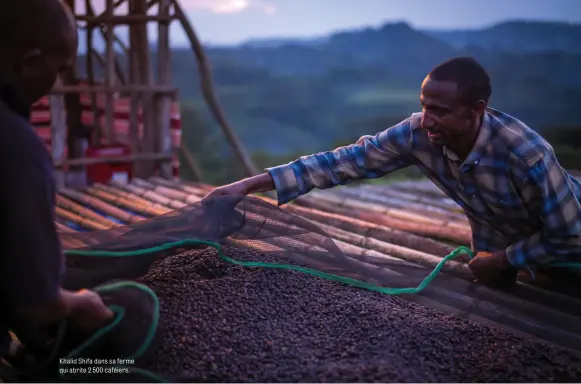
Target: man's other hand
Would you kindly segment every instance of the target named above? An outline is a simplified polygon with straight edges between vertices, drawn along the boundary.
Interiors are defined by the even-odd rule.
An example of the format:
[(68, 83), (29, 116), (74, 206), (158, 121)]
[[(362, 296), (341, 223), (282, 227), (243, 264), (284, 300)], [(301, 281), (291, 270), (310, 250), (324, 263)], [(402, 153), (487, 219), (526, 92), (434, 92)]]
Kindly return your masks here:
[(80, 331), (88, 332), (92, 332), (104, 326), (112, 320), (114, 316), (114, 314), (104, 303), (100, 295), (93, 291), (84, 289), (71, 294), (73, 295), (72, 302), (74, 303), (71, 309), (69, 320), (72, 326)]
[(510, 269), (510, 265), (504, 251), (494, 252), (495, 253), (484, 252), (480, 252), (475, 255), (473, 259), (469, 262), (469, 266), (476, 280), (483, 282), (492, 282), (501, 279), (506, 276), (506, 272)]
[(263, 173), (263, 174), (251, 177), (223, 186), (216, 188), (203, 198), (202, 202), (207, 201), (215, 197), (222, 196), (238, 196), (242, 197), (254, 193), (271, 191), (275, 188), (273, 179), (271, 177), (268, 173)]
[(220, 196), (244, 196), (248, 194), (247, 186), (244, 179), (237, 182), (216, 188), (206, 195), (201, 201), (207, 201), (213, 198)]

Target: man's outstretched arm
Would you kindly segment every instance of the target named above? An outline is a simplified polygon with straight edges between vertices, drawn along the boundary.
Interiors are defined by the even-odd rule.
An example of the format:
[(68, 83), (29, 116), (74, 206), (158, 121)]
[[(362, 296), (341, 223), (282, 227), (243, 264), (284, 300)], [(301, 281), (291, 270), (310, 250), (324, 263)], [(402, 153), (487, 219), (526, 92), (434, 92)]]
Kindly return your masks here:
[(530, 267), (543, 265), (555, 261), (565, 261), (570, 260), (572, 256), (581, 256), (581, 203), (575, 193), (574, 186), (566, 173), (558, 163), (554, 154), (547, 154), (530, 168), (526, 178), (525, 187), (528, 203), (532, 205), (540, 205), (540, 219), (543, 224), (543, 229), (529, 237), (515, 243), (507, 248), (506, 253), (508, 261), (515, 267), (522, 269)]
[(309, 192), (314, 188), (323, 189), (345, 184), (356, 180), (377, 178), (394, 171), (411, 165), (411, 155), (409, 149), (412, 145), (412, 132), (411, 119), (406, 119), (400, 123), (374, 136), (363, 136), (354, 144), (329, 151), (302, 157), (290, 163), (266, 169), (268, 173), (261, 176), (263, 190), (269, 188), (277, 190), (278, 204), (281, 205)]

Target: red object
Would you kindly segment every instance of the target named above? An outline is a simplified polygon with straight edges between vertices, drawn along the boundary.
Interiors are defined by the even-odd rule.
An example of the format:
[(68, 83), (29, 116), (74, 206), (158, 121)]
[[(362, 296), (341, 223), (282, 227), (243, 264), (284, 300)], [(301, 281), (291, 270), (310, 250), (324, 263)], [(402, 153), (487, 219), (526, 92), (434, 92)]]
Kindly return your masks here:
[[(33, 106), (31, 116), (31, 121), (50, 152), (52, 143), (50, 104), (48, 97), (44, 97)], [(114, 130), (115, 134), (114, 138), (121, 146), (129, 144), (129, 117), (131, 109), (131, 103), (129, 98), (114, 98)], [(98, 125), (104, 126), (104, 121), (105, 95), (100, 93), (97, 97), (97, 107), (100, 109), (98, 118), (99, 122), (95, 122), (91, 106), (91, 99), (88, 93), (81, 94), (82, 118), (83, 123), (90, 126), (99, 123)], [(181, 119), (179, 103), (173, 102), (171, 105), (171, 130), (172, 144), (174, 148), (179, 148), (181, 140)], [(174, 177), (179, 175), (179, 157), (175, 153), (172, 163)], [(141, 137), (143, 133), (142, 114), (141, 107), (138, 111), (139, 126), (138, 127), (138, 135)], [(102, 144), (87, 152), (97, 156), (97, 148), (106, 148), (104, 140), (100, 143), (92, 143), (97, 145)], [(104, 171), (97, 167), (96, 175), (102, 175)], [(89, 169), (96, 166), (87, 166), (87, 173)]]
[[(87, 180), (90, 184), (97, 183), (107, 184), (110, 180), (129, 181), (132, 175), (132, 163), (128, 161), (127, 162), (105, 163), (92, 164), (86, 166), (86, 170)], [(89, 147), (85, 152), (85, 156), (88, 158), (99, 158), (123, 156), (128, 156), (131, 152), (129, 147), (123, 144), (120, 143), (112, 145), (104, 145)]]

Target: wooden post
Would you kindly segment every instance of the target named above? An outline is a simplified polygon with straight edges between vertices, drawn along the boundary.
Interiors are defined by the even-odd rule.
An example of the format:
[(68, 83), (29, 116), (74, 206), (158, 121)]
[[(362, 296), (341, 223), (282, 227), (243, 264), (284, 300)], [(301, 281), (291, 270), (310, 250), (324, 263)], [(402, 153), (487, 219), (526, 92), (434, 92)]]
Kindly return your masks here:
[[(141, 151), (150, 153), (155, 151), (156, 135), (155, 124), (156, 126), (155, 105), (152, 92), (142, 92), (142, 110), (143, 140), (141, 144)], [(139, 75), (140, 75), (139, 83), (143, 86), (152, 86), (152, 74), (150, 60), (150, 55), (148, 39), (147, 26), (145, 22), (141, 22), (136, 27), (136, 45), (135, 49), (140, 67)], [(155, 170), (155, 162), (151, 161), (142, 161), (136, 171), (136, 177), (148, 177), (153, 175)], [(134, 7), (134, 15), (146, 15), (148, 7), (146, 0), (130, 0)]]
[[(171, 118), (170, 114), (171, 102), (169, 95), (165, 94), (156, 94), (157, 118), (157, 127), (158, 133), (156, 149), (162, 153), (171, 153), (172, 149), (171, 130)], [(158, 64), (158, 85), (171, 86), (171, 54), (169, 36), (169, 22), (160, 21), (158, 24), (158, 50), (157, 54)], [(159, 0), (159, 15), (163, 17), (169, 17), (171, 2), (168, 0)], [(160, 164), (160, 175), (165, 178), (171, 178), (172, 174), (171, 162), (164, 162)]]
[[(105, 74), (106, 90), (106, 133), (107, 143), (110, 144), (115, 140), (114, 123), (113, 87), (115, 86), (115, 63), (114, 40), (114, 24), (107, 24), (106, 35), (106, 70)], [(106, 13), (109, 17), (113, 16), (114, 6), (113, 0), (106, 0)]]
[(171, 0), (174, 7), (175, 16), (180, 22), (195, 54), (198, 64), (198, 68), (201, 80), (202, 93), (210, 109), (234, 151), (244, 169), (245, 173), (249, 176), (257, 175), (258, 171), (242, 142), (238, 138), (230, 126), (222, 110), (214, 92), (213, 83), (209, 64), (201, 44), (194, 29), (190, 23), (187, 16), (182, 9), (177, 0)]
[[(83, 156), (84, 142), (88, 137), (88, 128), (83, 124), (82, 117), (82, 112), (81, 95), (78, 93), (64, 94), (64, 100), (66, 109), (67, 133), (67, 140), (68, 158), (75, 159)], [(84, 166), (74, 166), (69, 169), (65, 183), (68, 186), (72, 185), (83, 186), (85, 183)], [(77, 73), (76, 66), (77, 60), (75, 56), (74, 64), (66, 72), (63, 76), (63, 83), (67, 85), (77, 85)], [(67, 4), (72, 12), (75, 13), (75, 0), (67, 0)]]
[[(87, 25), (86, 32), (86, 68), (88, 85), (90, 87), (95, 85), (95, 77), (93, 55), (94, 50), (93, 45), (94, 25)], [(101, 139), (102, 129), (100, 119), (100, 115), (96, 92), (90, 91), (89, 93), (91, 101), (91, 108), (93, 120), (93, 130), (91, 136), (91, 142), (95, 143), (99, 143)], [(85, 0), (85, 6), (86, 12), (90, 12), (92, 8), (91, 0)]]
[[(137, 54), (139, 42), (139, 34), (136, 23), (129, 26), (129, 48), (128, 53), (129, 75), (129, 85), (139, 84), (141, 76), (140, 74), (141, 68), (139, 64), (139, 55)], [(141, 151), (141, 140), (138, 133), (138, 127), (139, 121), (138, 117), (140, 106), (140, 93), (134, 91), (130, 93), (129, 135), (129, 140), (131, 153), (135, 154)], [(129, 0), (128, 5), (128, 12), (132, 15), (135, 11), (135, 2)], [(136, 175), (140, 175), (140, 164), (135, 162), (134, 166)]]
[[(53, 163), (57, 163), (65, 161), (65, 152), (67, 137), (67, 129), (66, 112), (64, 100), (64, 96), (61, 94), (51, 94), (49, 98), (51, 117), (52, 149), (52, 157)], [(65, 172), (61, 169), (55, 169), (55, 180), (57, 191), (65, 187)], [(60, 75), (56, 82), (57, 85), (63, 84)]]

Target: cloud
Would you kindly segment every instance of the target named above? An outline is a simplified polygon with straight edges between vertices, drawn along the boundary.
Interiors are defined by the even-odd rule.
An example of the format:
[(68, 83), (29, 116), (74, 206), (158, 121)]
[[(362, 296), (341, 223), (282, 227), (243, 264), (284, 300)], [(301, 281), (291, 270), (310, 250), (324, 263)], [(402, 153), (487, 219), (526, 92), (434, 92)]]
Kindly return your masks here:
[(183, 7), (191, 11), (204, 10), (219, 14), (231, 14), (243, 12), (253, 8), (267, 14), (272, 14), (276, 12), (276, 8), (269, 3), (258, 0), (182, 0)]

